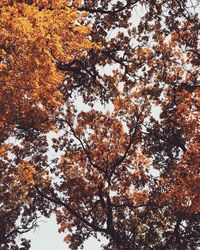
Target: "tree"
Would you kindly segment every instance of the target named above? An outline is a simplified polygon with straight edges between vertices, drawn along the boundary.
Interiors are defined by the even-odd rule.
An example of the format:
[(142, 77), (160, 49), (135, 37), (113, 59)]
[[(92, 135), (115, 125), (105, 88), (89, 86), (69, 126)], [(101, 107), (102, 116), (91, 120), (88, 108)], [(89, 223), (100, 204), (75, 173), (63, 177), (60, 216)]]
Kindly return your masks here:
[[(64, 74), (57, 70), (57, 63), (69, 62), (75, 58), (80, 58), (86, 51), (94, 46), (86, 37), (89, 31), (89, 26), (85, 23), (84, 25), (85, 14), (78, 14), (76, 8), (67, 8), (67, 1), (57, 1), (53, 3), (50, 1), (1, 1), (0, 6), (0, 83), (0, 99), (1, 105), (0, 112), (1, 118), (0, 129), (1, 185), (0, 183), (1, 195), (0, 224), (1, 225), (0, 240), (1, 249), (7, 249), (12, 248), (16, 235), (26, 232), (35, 226), (38, 215), (38, 210), (42, 211), (46, 215), (50, 214), (40, 204), (40, 197), (37, 204), (36, 192), (34, 192), (34, 185), (38, 182), (45, 184), (48, 178), (42, 170), (42, 166), (47, 166), (47, 158), (46, 153), (48, 147), (45, 134), (52, 130), (55, 130), (55, 122), (58, 115), (58, 108), (63, 104), (63, 98), (60, 89), (64, 80)], [(29, 244), (24, 241), (21, 249), (25, 249)], [(16, 221), (20, 219), (20, 223)]]
[[(197, 249), (200, 245), (199, 238), (199, 215), (200, 209), (199, 192), (198, 128), (199, 66), (198, 29), (199, 31), (198, 2), (181, 0), (143, 1), (136, 0), (118, 1), (3, 1), (1, 5), (1, 83), (2, 120), (1, 125), (1, 188), (2, 192), (1, 225), (1, 245), (7, 249), (17, 247), (14, 240), (16, 235), (34, 227), (40, 212), (47, 217), (55, 210), (60, 232), (66, 232), (65, 240), (73, 250), (83, 246), (85, 240), (91, 236), (97, 237), (98, 232), (109, 240), (103, 249)], [(85, 104), (92, 107), (87, 113), (77, 109), (74, 103), (77, 95), (82, 97)], [(54, 131), (52, 150), (60, 153), (53, 159), (48, 159), (49, 141), (48, 136), (49, 131)], [(113, 109), (106, 113), (98, 111), (93, 108), (97, 99), (103, 104), (109, 103)], [(160, 115), (157, 119), (151, 110), (156, 108)], [(140, 18), (134, 19), (139, 10), (143, 10)], [(21, 249), (28, 249), (28, 243), (24, 241)], [(20, 215), (21, 221), (15, 224)], [(10, 188), (5, 192), (7, 184)], [(108, 73), (106, 68), (113, 72)]]
[(1, 5), (1, 55), (1, 90), (1, 104), (2, 102), (1, 113), (2, 120), (1, 129), (1, 135), (2, 141), (12, 133), (17, 133), (16, 129), (25, 131), (31, 128), (46, 132), (51, 129), (51, 125), (54, 124), (55, 111), (62, 104), (62, 94), (59, 90), (63, 80), (63, 76), (62, 72), (57, 70), (56, 63), (69, 62), (75, 58), (77, 59), (83, 55), (93, 45), (85, 38), (89, 31), (89, 27), (81, 25), (84, 15), (78, 14), (75, 8), (67, 8), (67, 1), (57, 1), (51, 4), (50, 1), (4, 1)]

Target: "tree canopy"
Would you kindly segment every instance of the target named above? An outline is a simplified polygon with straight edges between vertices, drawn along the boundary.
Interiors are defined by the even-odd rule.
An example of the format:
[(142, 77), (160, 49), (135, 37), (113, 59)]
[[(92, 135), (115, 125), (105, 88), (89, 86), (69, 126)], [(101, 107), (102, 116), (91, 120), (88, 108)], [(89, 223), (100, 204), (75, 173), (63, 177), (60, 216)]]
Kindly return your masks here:
[[(133, 250), (138, 249), (197, 249), (200, 245), (200, 208), (199, 142), (198, 138), (199, 132), (199, 67), (200, 61), (199, 32), (200, 26), (198, 13), (200, 6), (199, 1), (175, 0), (127, 0), (123, 1), (91, 0), (74, 1), (62, 0), (3, 0), (0, 4), (0, 195), (0, 249), (26, 250), (30, 248), (30, 242), (23, 237), (19, 243), (16, 238), (36, 227), (40, 215), (48, 217), (55, 212), (60, 231), (66, 234), (64, 240), (70, 248), (75, 250), (83, 247), (85, 240), (92, 236), (96, 237), (100, 234), (108, 240), (101, 249)], [(77, 106), (77, 99), (83, 103)]]

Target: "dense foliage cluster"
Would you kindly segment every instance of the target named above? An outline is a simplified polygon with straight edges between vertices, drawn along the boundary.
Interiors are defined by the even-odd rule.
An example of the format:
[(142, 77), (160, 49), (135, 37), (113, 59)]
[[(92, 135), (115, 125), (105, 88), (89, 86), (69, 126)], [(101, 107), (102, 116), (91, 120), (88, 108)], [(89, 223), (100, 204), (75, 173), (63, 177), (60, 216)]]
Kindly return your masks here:
[[(1, 0), (0, 5), (0, 188), (0, 249), (26, 250), (30, 248), (30, 242), (24, 239), (17, 243), (17, 236), (29, 231), (37, 225), (38, 216), (42, 215), (48, 217), (55, 211), (60, 232), (66, 233), (65, 241), (71, 249), (79, 249), (90, 236), (98, 237), (99, 233), (108, 239), (102, 249), (132, 250), (136, 249), (197, 249), (200, 245), (200, 198), (199, 194), (200, 184), (198, 147), (199, 122), (198, 118), (200, 49), (198, 45), (200, 24), (198, 14), (200, 7), (199, 1), (175, 0), (126, 0), (122, 1), (94, 0), (73, 1), (63, 0)], [(77, 99), (83, 103), (77, 106)]]

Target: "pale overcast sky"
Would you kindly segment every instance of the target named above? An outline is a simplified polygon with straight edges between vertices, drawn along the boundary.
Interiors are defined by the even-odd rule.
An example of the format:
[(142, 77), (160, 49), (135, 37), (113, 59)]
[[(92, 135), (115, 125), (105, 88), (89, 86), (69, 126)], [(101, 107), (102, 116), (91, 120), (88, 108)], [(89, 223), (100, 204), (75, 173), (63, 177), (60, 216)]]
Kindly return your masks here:
[[(67, 245), (63, 240), (66, 234), (62, 234), (58, 233), (58, 225), (57, 225), (54, 217), (50, 218), (52, 219), (47, 219), (41, 220), (40, 226), (37, 229), (26, 234), (27, 237), (31, 239), (31, 246), (30, 250), (70, 250), (67, 246)], [(102, 244), (104, 240), (102, 239), (101, 243), (96, 240), (97, 239), (91, 238), (85, 242), (84, 246), (84, 250), (101, 250), (101, 244)]]

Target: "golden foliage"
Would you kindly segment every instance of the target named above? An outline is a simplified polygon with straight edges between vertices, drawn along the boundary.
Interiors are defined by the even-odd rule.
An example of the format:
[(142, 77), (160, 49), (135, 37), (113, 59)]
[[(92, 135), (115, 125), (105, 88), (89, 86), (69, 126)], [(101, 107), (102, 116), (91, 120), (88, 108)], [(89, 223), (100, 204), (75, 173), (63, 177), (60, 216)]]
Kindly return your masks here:
[(14, 129), (16, 125), (23, 128), (30, 127), (40, 130), (47, 131), (51, 129), (52, 118), (55, 111), (62, 103), (62, 95), (59, 89), (64, 78), (64, 74), (57, 69), (57, 62), (63, 63), (67, 63), (84, 55), (85, 52), (94, 45), (86, 38), (90, 30), (88, 26), (78, 25), (86, 14), (78, 14), (75, 8), (68, 8), (65, 1), (58, 1), (51, 3), (53, 1), (33, 1), (33, 4), (29, 5), (24, 1), (12, 1), (12, 5), (9, 1), (3, 1), (0, 6), (0, 79), (1, 83), (0, 88), (0, 102), (2, 103), (1, 114), (0, 134), (7, 134)]

